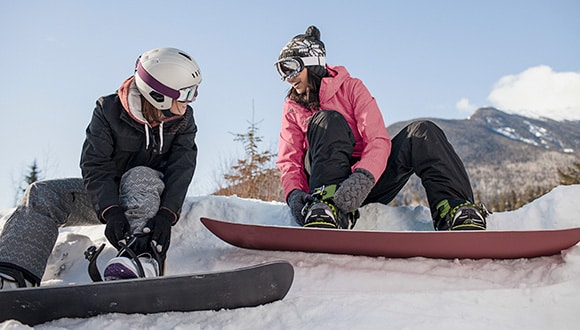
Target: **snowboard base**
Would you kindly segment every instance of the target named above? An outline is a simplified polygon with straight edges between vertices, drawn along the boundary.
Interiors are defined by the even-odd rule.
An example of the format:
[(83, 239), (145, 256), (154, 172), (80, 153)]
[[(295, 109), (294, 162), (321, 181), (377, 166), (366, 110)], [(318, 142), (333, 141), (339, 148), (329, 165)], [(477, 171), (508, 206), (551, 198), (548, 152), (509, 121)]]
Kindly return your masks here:
[(61, 318), (85, 318), (107, 313), (144, 314), (175, 311), (182, 312), (206, 310), (233, 309), (243, 307), (253, 307), (283, 299), (289, 290), (293, 281), (294, 273), (292, 265), (284, 261), (277, 261), (223, 272), (162, 277), (57, 286), (51, 286), (0, 291), (0, 322), (13, 319), (29, 325), (34, 325)]

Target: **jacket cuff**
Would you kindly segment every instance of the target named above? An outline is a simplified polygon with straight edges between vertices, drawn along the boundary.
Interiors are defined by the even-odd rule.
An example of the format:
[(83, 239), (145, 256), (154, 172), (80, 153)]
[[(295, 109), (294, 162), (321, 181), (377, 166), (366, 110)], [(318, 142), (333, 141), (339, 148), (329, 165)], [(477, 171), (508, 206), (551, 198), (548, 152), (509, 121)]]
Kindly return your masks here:
[(171, 221), (172, 226), (176, 224), (178, 222), (179, 218), (178, 214), (170, 209), (166, 207), (162, 206), (159, 210), (157, 214), (167, 218), (172, 220)]
[(104, 224), (108, 223), (107, 222), (106, 218), (106, 214), (110, 214), (110, 212), (118, 211), (115, 209), (120, 209), (119, 205), (109, 205), (111, 206), (106, 207), (99, 212), (98, 217), (99, 221)]

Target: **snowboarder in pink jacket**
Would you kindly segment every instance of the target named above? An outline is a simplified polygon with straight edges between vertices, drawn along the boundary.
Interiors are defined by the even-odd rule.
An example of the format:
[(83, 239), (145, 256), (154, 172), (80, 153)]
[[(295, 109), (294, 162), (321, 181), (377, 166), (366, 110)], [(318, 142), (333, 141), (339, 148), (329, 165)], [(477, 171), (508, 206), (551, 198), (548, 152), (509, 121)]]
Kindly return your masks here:
[(314, 26), (309, 26), (305, 33), (295, 36), (284, 46), (275, 65), (282, 79), (291, 85), (284, 103), (277, 164), (281, 172), (281, 180), (287, 202), (297, 223), (306, 227), (352, 228), (359, 215), (358, 209), (363, 205), (376, 202), (386, 204), (391, 202), (413, 174), (418, 174), (426, 191), (436, 230), (485, 229), (487, 212), (483, 206), (475, 205), (469, 179), (462, 162), (440, 128), (431, 121), (413, 121), (391, 140), (379, 108), (374, 98), (360, 79), (351, 77), (345, 67), (326, 64), (326, 51), (324, 43), (320, 39), (320, 31)]

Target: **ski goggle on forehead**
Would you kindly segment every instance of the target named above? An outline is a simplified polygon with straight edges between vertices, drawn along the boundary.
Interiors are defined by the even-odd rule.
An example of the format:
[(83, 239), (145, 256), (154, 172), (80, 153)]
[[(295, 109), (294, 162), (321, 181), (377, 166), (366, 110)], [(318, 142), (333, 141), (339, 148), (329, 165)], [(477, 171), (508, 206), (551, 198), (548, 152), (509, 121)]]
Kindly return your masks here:
[(316, 65), (325, 66), (326, 64), (324, 57), (294, 57), (292, 58), (285, 58), (278, 61), (274, 64), (277, 70), (281, 77), (281, 80), (291, 79), (299, 75), (305, 66), (312, 66)]
[(196, 98), (198, 85), (192, 85), (194, 86), (187, 87), (179, 90), (179, 97), (175, 99), (177, 100), (175, 101), (182, 102), (193, 102)]

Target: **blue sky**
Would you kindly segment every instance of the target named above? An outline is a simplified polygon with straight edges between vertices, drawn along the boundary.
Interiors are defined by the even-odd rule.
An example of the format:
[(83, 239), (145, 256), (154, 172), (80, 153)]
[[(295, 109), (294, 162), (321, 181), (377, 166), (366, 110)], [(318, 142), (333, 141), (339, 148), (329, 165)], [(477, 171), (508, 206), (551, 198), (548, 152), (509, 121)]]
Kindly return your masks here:
[[(361, 78), (377, 100), (387, 124), (420, 117), (466, 118), (478, 107), (490, 105), (518, 111), (541, 105), (534, 113), (572, 114), (580, 119), (580, 77), (580, 1), (448, 1), (115, 1), (77, 1), (15, 1), (3, 4), (0, 13), (2, 52), (0, 56), (1, 87), (0, 108), (5, 118), (0, 133), (1, 152), (5, 155), (0, 163), (0, 207), (13, 207), (17, 187), (33, 161), (37, 161), (46, 178), (80, 177), (79, 157), (85, 129), (90, 119), (97, 98), (115, 91), (124, 79), (133, 74), (134, 61), (143, 51), (158, 47), (179, 47), (194, 56), (201, 67), (203, 79), (198, 100), (193, 104), (199, 131), (197, 142), (199, 147), (198, 168), (189, 194), (197, 195), (211, 192), (229, 162), (243, 156), (243, 147), (231, 133), (245, 133), (252, 118), (252, 107), (263, 139), (262, 148), (276, 150), (282, 105), (288, 85), (279, 79), (273, 65), (284, 44), (312, 24), (319, 26), (327, 51), (327, 62), (331, 65), (345, 65), (353, 76)], [(536, 83), (530, 99), (530, 83), (527, 79), (553, 83), (550, 89)], [(555, 102), (560, 111), (556, 112), (551, 105)]]

